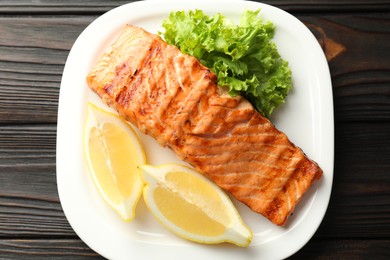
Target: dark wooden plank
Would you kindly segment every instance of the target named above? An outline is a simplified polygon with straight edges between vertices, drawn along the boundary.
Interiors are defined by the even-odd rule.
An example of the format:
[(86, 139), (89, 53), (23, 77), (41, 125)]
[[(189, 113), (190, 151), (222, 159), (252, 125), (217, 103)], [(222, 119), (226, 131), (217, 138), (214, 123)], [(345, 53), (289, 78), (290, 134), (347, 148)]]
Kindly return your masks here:
[[(60, 240), (50, 239), (32, 240), (25, 239), (21, 240), (0, 240), (0, 257), (8, 259), (104, 259), (89, 248), (81, 241), (77, 239), (68, 239)], [(371, 259), (374, 255), (376, 259), (389, 259), (390, 253), (388, 249), (390, 245), (390, 240), (322, 240), (313, 238), (308, 244), (295, 254), (287, 259)], [(172, 257), (175, 257), (173, 252)]]
[(58, 202), (55, 174), (56, 130), (56, 125), (25, 125), (15, 126), (12, 125), (8, 126), (0, 126), (0, 194), (4, 196), (27, 197), (41, 197), (45, 200), (49, 201)]
[(0, 0), (0, 13), (9, 14), (7, 13), (27, 14), (25, 13), (32, 14), (31, 13), (35, 14), (56, 13), (64, 14), (68, 13), (72, 14), (81, 13), (102, 13), (124, 4), (135, 2), (137, 1), (132, 0), (128, 0), (100, 1), (99, 0), (93, 1), (83, 1), (71, 0), (67, 1), (61, 0), (48, 0), (34, 1), (24, 0), (20, 1), (4, 0)]
[(374, 259), (390, 259), (390, 253), (389, 249), (390, 245), (390, 240), (364, 240), (366, 239), (358, 240), (335, 240), (331, 239), (329, 240), (317, 239), (314, 237), (306, 246), (288, 259)]
[[(390, 169), (388, 161), (390, 139), (388, 89), (388, 32), (388, 13), (374, 15), (322, 15), (317, 17), (299, 16), (312, 30), (320, 40), (328, 56), (333, 77), (336, 115), (336, 133), (335, 184), (328, 213), (317, 234), (321, 238), (354, 238), (358, 239), (371, 238), (387, 238), (389, 234), (389, 184), (388, 173)], [(78, 34), (94, 17), (44, 17), (4, 18), (0, 19), (1, 36), (0, 43), (0, 72), (0, 123), (50, 122), (55, 123), (59, 83), (67, 52)], [(66, 237), (75, 236), (62, 213), (58, 199), (55, 180), (55, 124), (52, 125), (16, 125), (0, 126), (0, 220), (0, 237)], [(28, 30), (27, 24), (33, 28), (36, 34), (29, 33), (30, 41), (26, 40), (23, 36)], [(335, 43), (342, 45), (347, 49), (338, 53), (334, 48)], [(383, 44), (383, 48), (376, 48), (376, 42), (369, 37), (377, 39)], [(57, 28), (64, 30), (66, 37), (60, 36), (56, 32)], [(13, 101), (6, 103), (7, 97), (12, 97)], [(40, 34), (46, 40), (40, 40)], [(347, 21), (355, 21), (352, 25)], [(374, 52), (366, 52), (372, 48)]]
[[(98, 0), (80, 1), (72, 0), (68, 1), (58, 0), (45, 0), (37, 1), (21, 0), (17, 1), (7, 0), (0, 0), (0, 13), (33, 13), (37, 14), (48, 13), (87, 13), (106, 12), (118, 6), (132, 2), (137, 2), (133, 0), (127, 1), (119, 0), (102, 2)], [(254, 0), (252, 1), (266, 3), (289, 11), (298, 12), (342, 12), (361, 11), (368, 12), (390, 10), (390, 3), (386, 0), (377, 0), (373, 1), (365, 0), (346, 0), (342, 1), (338, 0), (314, 0), (310, 1), (300, 0), (290, 1), (270, 0), (266, 1)]]
[(382, 13), (384, 14), (351, 15), (298, 16), (311, 30), (318, 39), (322, 46), (328, 58), (331, 72), (334, 95), (335, 121), (352, 121), (365, 120), (370, 121), (390, 119), (390, 39), (389, 35), (390, 31), (390, 13)]
[[(33, 48), (38, 48), (46, 49), (52, 52), (44, 55), (51, 59), (45, 63), (49, 64), (56, 64), (60, 61), (64, 61), (63, 57), (57, 58), (58, 53), (52, 53), (58, 51), (68, 51), (71, 47), (78, 36), (87, 25), (94, 20), (98, 16), (65, 16), (58, 15), (54, 16), (28, 16), (6, 17), (0, 17), (0, 32), (2, 36), (0, 39), (0, 46), (10, 47)], [(43, 63), (46, 61), (45, 57), (40, 57), (31, 52), (27, 52), (30, 57), (32, 63)], [(24, 61), (23, 59), (24, 55), (19, 55), (18, 61)]]
[(95, 17), (57, 17), (43, 18), (20, 17), (16, 18), (0, 18), (0, 123), (56, 122), (59, 90), (63, 68), (70, 49), (77, 37), (82, 31)]
[(356, 123), (336, 123), (335, 142), (336, 142), (335, 153), (335, 165), (332, 195), (327, 214), (319, 230), (320, 237), (335, 238), (359, 238), (363, 239), (367, 237), (378, 238), (388, 238), (390, 233), (390, 180), (389, 176), (390, 170), (389, 156), (390, 152), (390, 122), (380, 123), (375, 122), (362, 124), (358, 122)]
[(0, 238), (5, 237), (34, 237), (41, 236), (45, 237), (72, 236), (76, 236), (66, 219), (59, 202), (56, 183), (55, 153), (56, 141), (56, 129), (55, 125), (36, 125), (12, 126), (0, 126)]
[[(51, 198), (45, 194), (32, 196), (31, 194), (22, 195), (8, 194), (1, 193), (0, 196), (0, 241), (7, 238), (43, 238), (48, 237), (52, 238), (77, 237), (73, 230), (69, 225), (65, 217), (57, 198)], [(40, 189), (42, 194), (45, 187), (45, 183), (35, 188)], [(17, 190), (21, 185), (16, 184), (12, 186)], [(37, 173), (31, 172), (35, 176), (39, 176)]]
[(14, 240), (5, 239), (0, 241), (0, 257), (3, 259), (69, 259), (104, 259), (86, 245), (80, 240), (76, 239), (66, 239), (60, 240), (50, 239), (30, 240), (26, 239)]
[[(0, 0), (0, 250), (0, 259), (83, 259), (87, 258), (102, 259), (78, 238), (69, 225), (62, 211), (57, 192), (55, 170), (55, 135), (59, 87), (63, 68), (70, 48), (81, 31), (97, 16), (115, 7), (132, 1), (106, 1), (94, 0), (82, 1), (44, 0), (38, 1), (22, 0), (18, 1)], [(344, 0), (283, 1), (271, 0), (266, 2), (293, 13), (307, 25), (318, 39), (328, 58), (332, 75), (336, 122), (336, 145), (334, 187), (328, 211), (318, 231), (305, 247), (290, 259), (390, 259), (390, 194), (389, 163), (390, 143), (390, 2), (386, 0)]]
[(36, 163), (42, 165), (49, 165), (51, 166), (55, 164), (56, 138), (56, 125), (6, 125), (0, 126), (0, 167), (22, 166), (20, 167), (26, 166), (26, 169), (29, 165), (33, 165)]

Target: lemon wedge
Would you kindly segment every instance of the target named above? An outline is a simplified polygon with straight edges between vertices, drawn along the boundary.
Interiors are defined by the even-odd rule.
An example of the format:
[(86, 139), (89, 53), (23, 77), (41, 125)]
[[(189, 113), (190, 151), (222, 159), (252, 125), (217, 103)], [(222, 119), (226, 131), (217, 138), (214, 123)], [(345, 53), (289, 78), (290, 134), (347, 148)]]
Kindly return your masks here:
[(97, 189), (103, 198), (119, 215), (125, 221), (130, 221), (134, 219), (135, 215), (135, 207), (142, 193), (142, 189), (144, 185), (139, 174), (138, 165), (146, 163), (146, 157), (137, 135), (128, 123), (120, 118), (116, 115), (105, 111), (90, 103), (88, 105), (88, 113), (85, 126), (84, 147), (90, 174)]
[(213, 244), (228, 242), (244, 247), (248, 246), (253, 236), (252, 233), (244, 223), (229, 197), (215, 184), (207, 178), (196, 171), (188, 167), (176, 164), (167, 164), (157, 167), (146, 165), (140, 165), (141, 176), (145, 183), (143, 191), (143, 196), (147, 206), (156, 218), (166, 227), (174, 233), (186, 239), (200, 243)]

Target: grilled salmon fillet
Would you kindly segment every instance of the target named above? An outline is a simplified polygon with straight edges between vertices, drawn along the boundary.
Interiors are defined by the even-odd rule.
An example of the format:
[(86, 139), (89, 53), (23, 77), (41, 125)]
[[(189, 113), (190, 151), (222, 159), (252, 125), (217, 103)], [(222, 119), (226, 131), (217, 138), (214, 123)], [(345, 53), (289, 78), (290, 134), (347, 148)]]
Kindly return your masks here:
[(149, 33), (138, 27), (126, 25), (119, 37), (98, 61), (87, 76), (88, 86), (101, 97), (102, 101), (117, 110), (119, 115), (137, 127), (143, 132), (153, 137), (163, 146), (169, 147), (183, 160), (208, 177), (240, 201), (246, 204), (254, 211), (260, 213), (277, 225), (284, 225), (302, 196), (316, 179), (321, 177), (322, 171), (315, 162), (307, 158), (300, 148), (291, 143), (286, 135), (275, 128), (270, 121), (258, 113), (250, 103), (240, 96), (231, 97), (223, 87), (218, 87), (216, 75), (203, 65), (195, 58), (181, 53), (179, 49), (164, 42), (159, 36)]

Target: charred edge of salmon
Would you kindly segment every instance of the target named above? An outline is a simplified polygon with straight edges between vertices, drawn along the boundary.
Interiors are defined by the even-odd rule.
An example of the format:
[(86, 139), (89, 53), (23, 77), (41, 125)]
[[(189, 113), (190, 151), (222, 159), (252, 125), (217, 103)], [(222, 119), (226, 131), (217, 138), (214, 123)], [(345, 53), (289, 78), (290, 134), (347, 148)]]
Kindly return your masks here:
[[(140, 28), (128, 25), (118, 38), (98, 62), (87, 77), (88, 86), (101, 97), (103, 102), (117, 110), (121, 116), (138, 127), (141, 131), (154, 137), (161, 145), (170, 147), (181, 158), (185, 160), (232, 194), (240, 201), (246, 204), (253, 210), (263, 215), (277, 225), (284, 225), (296, 205), (311, 185), (313, 181), (321, 177), (322, 172), (316, 163), (307, 158), (302, 151), (289, 141), (285, 135), (274, 127), (270, 121), (262, 116), (245, 100), (241, 98), (221, 98), (220, 89), (216, 84), (216, 76), (193, 57), (183, 54), (175, 47), (168, 45), (158, 36), (151, 34)], [(279, 135), (286, 140), (286, 145), (297, 152), (300, 161), (295, 170), (288, 179), (272, 198), (270, 202), (264, 202), (260, 208), (256, 201), (241, 197), (237, 189), (225, 187), (223, 180), (219, 183), (212, 173), (204, 169), (198, 159), (182, 152), (188, 138), (197, 137), (205, 144), (207, 137), (219, 138), (231, 134), (227, 130), (254, 118), (255, 123), (266, 125), (266, 129), (271, 129), (271, 134)], [(190, 75), (200, 75), (200, 79), (205, 85), (194, 85), (199, 93), (191, 92), (188, 87), (186, 89), (194, 99), (179, 106), (177, 97), (184, 94), (180, 87), (165, 107), (174, 114), (174, 119), (181, 118), (182, 121), (180, 127), (174, 126), (169, 121), (163, 123), (154, 108), (163, 108), (164, 106), (159, 94), (164, 96), (170, 86), (165, 82), (157, 92), (145, 93), (145, 91), (155, 91), (156, 86), (147, 85), (148, 90), (143, 89), (149, 80), (153, 83), (154, 77), (159, 76), (153, 73), (162, 73), (152, 67), (164, 61), (164, 52), (176, 52), (182, 63), (186, 61), (190, 71), (184, 71)], [(200, 119), (203, 112), (201, 106), (205, 100), (207, 105), (213, 104), (217, 107), (224, 107), (238, 112), (238, 121), (233, 117), (224, 120), (233, 119), (227, 124), (221, 125), (224, 131), (215, 132), (218, 126), (191, 125), (189, 117), (200, 113)], [(165, 77), (173, 76), (180, 77), (184, 75), (170, 75), (171, 71), (167, 71)], [(186, 133), (181, 127), (185, 127), (196, 132)], [(206, 132), (213, 127), (215, 128), (213, 133)], [(183, 80), (191, 85), (190, 79)], [(166, 129), (169, 127), (176, 127), (173, 129)], [(219, 115), (218, 120), (223, 121)], [(207, 113), (208, 117), (213, 116)], [(169, 112), (164, 112), (163, 116)]]
[[(280, 192), (275, 198), (273, 202), (269, 204), (269, 207), (264, 211), (263, 215), (269, 219), (274, 223), (280, 226), (285, 225), (288, 219), (303, 196), (309, 189), (314, 182), (320, 179), (323, 173), (321, 169), (316, 162), (309, 159), (305, 156), (307, 160), (301, 163), (305, 165), (296, 169), (293, 175), (292, 180), (297, 180), (298, 183), (301, 178), (304, 178), (310, 180), (303, 186), (299, 196), (296, 200), (292, 207), (288, 210), (286, 214), (279, 214), (282, 208), (285, 203), (284, 199), (284, 195), (294, 191), (296, 188), (292, 181), (287, 182)], [(308, 178), (304, 174), (309, 174), (312, 175)]]

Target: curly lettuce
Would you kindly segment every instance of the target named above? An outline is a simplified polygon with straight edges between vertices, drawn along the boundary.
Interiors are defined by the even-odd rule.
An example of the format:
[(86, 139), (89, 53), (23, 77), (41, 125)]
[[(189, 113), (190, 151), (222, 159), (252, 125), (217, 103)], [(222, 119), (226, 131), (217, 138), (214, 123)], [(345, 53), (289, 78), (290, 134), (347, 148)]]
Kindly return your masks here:
[(175, 45), (184, 53), (194, 56), (204, 65), (212, 70), (218, 76), (218, 85), (228, 87), (230, 95), (241, 95), (248, 99), (260, 113), (268, 118), (276, 107), (283, 103), (292, 87), (291, 71), (287, 61), (283, 60), (279, 54), (276, 45), (272, 40), (275, 32), (275, 26), (270, 22), (265, 22), (259, 17), (260, 9), (254, 11), (246, 10), (242, 15), (238, 26), (221, 14), (217, 14), (213, 16), (207, 16), (202, 10), (172, 12), (163, 22), (162, 27), (166, 30), (160, 33), (169, 44)]

